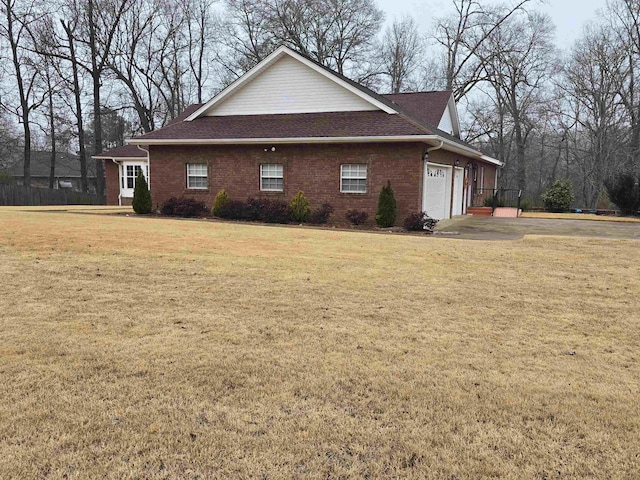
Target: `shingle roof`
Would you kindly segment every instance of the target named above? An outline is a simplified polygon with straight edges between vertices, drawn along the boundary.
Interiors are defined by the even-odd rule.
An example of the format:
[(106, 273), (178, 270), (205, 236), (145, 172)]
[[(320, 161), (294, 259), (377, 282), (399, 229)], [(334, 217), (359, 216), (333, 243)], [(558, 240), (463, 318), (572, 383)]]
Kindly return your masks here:
[[(67, 153), (57, 153), (56, 157), (55, 174), (56, 178), (69, 178), (80, 177), (80, 164), (79, 157), (75, 155)], [(31, 177), (48, 177), (50, 172), (51, 153), (47, 151), (31, 151), (30, 172)], [(22, 177), (24, 174), (24, 158), (19, 158), (21, 159), (13, 164), (7, 171), (14, 177)], [(87, 174), (89, 178), (96, 178), (95, 167), (95, 162), (87, 160)]]
[(146, 158), (147, 156), (146, 152), (145, 152), (134, 145), (124, 145), (103, 152), (94, 156), (93, 158)]
[(404, 113), (409, 115), (416, 119), (431, 125), (438, 126), (451, 96), (451, 91), (430, 91), (428, 92), (419, 92), (392, 94), (385, 94), (384, 97), (400, 106)]
[(245, 139), (255, 138), (354, 137), (423, 135), (437, 135), (461, 146), (478, 151), (466, 142), (437, 128), (439, 124), (451, 94), (449, 91), (439, 92), (419, 92), (415, 94), (397, 94), (381, 95), (338, 73), (299, 52), (295, 52), (326, 71), (394, 110), (399, 114), (391, 114), (381, 111), (336, 112), (297, 114), (225, 116), (200, 117), (190, 121), (180, 121), (195, 112), (203, 104), (190, 106), (185, 112), (161, 129), (133, 138), (138, 144), (146, 140), (167, 141)]
[(391, 136), (424, 135), (432, 133), (424, 128), (417, 127), (399, 115), (390, 115), (381, 111), (355, 111), (353, 112), (329, 112), (319, 113), (219, 116), (202, 117), (192, 121), (176, 122), (160, 129), (136, 138), (137, 141), (146, 140), (163, 140), (186, 139), (194, 140), (215, 139), (282, 138), (327, 137)]

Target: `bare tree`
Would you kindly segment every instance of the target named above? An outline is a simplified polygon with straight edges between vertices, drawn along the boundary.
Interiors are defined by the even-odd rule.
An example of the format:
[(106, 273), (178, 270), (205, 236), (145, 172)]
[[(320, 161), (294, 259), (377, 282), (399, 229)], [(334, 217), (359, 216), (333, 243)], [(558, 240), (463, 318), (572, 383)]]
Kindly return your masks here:
[(543, 90), (546, 83), (557, 68), (554, 62), (554, 48), (552, 43), (553, 25), (548, 16), (533, 13), (520, 17), (513, 17), (501, 24), (501, 28), (495, 31), (483, 44), (482, 49), (478, 49), (478, 54), (481, 59), (482, 69), (488, 81), (493, 85), (496, 95), (507, 110), (513, 125), (516, 150), (517, 176), (517, 184), (520, 189), (526, 189), (526, 146), (528, 137), (533, 127), (530, 116), (539, 102), (544, 102)]
[(14, 72), (15, 82), (18, 91), (19, 107), (14, 110), (3, 103), (3, 107), (17, 115), (23, 128), (24, 140), (24, 185), (29, 186), (31, 182), (31, 144), (32, 140), (31, 125), (31, 113), (44, 102), (44, 98), (36, 98), (36, 91), (37, 83), (40, 78), (38, 70), (29, 53), (29, 49), (32, 38), (28, 28), (37, 21), (34, 1), (23, 3), (16, 0), (1, 0), (2, 17), (6, 22), (0, 22), (0, 35), (5, 38), (9, 45)]
[[(456, 12), (452, 15), (437, 20), (434, 38), (444, 49), (445, 53), (444, 64), (444, 88), (453, 92), (456, 100), (460, 100), (478, 83), (484, 79), (483, 61), (487, 61), (485, 44), (502, 25), (517, 12), (523, 12), (524, 8), (531, 0), (519, 0), (511, 6), (499, 6), (489, 7), (484, 5), (478, 0), (457, 0), (453, 2)], [(485, 54), (482, 59), (478, 55), (480, 49), (485, 49)]]
[(390, 87), (392, 93), (398, 93), (402, 91), (407, 82), (408, 78), (417, 68), (423, 48), (423, 43), (419, 33), (417, 25), (414, 19), (409, 16), (405, 16), (398, 20), (394, 20), (393, 24), (388, 27), (383, 38), (381, 51), (384, 71), (384, 73), (389, 79)]
[(582, 189), (584, 199), (588, 207), (594, 207), (597, 199), (603, 187), (604, 180), (613, 174), (617, 168), (619, 147), (625, 141), (622, 137), (622, 119), (619, 94), (623, 80), (622, 70), (628, 54), (615, 41), (610, 30), (600, 27), (588, 28), (574, 48), (571, 60), (565, 70), (566, 80), (565, 92), (578, 103), (573, 120), (577, 129), (576, 134), (580, 136), (581, 154), (576, 156), (577, 164), (582, 172)]

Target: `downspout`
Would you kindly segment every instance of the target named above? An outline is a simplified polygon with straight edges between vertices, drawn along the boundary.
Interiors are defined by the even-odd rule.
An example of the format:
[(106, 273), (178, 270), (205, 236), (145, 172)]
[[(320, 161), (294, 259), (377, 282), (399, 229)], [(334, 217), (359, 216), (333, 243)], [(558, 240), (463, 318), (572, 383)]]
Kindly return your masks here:
[(420, 211), (424, 211), (424, 201), (425, 191), (424, 189), (426, 181), (427, 171), (427, 164), (430, 152), (433, 151), (438, 150), (442, 148), (444, 144), (444, 140), (439, 140), (439, 145), (433, 147), (427, 148), (423, 155), (423, 176), (421, 189), (422, 191), (422, 196), (420, 208)]
[(122, 167), (118, 161), (117, 162), (115, 158), (112, 158), (113, 163), (117, 165), (118, 169), (118, 187), (119, 192), (118, 199), (118, 206), (122, 206), (121, 200), (122, 180), (122, 176), (123, 172), (121, 171)]

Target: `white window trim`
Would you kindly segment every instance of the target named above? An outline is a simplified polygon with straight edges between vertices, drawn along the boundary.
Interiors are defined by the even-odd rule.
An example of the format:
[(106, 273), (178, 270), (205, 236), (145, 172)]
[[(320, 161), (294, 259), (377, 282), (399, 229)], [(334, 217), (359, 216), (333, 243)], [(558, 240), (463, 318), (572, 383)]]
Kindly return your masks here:
[[(260, 164), (260, 176), (259, 180), (260, 184), (260, 191), (283, 192), (284, 190), (284, 168), (283, 164), (271, 163), (266, 163), (264, 164)], [(272, 165), (276, 165), (282, 167), (282, 173), (280, 177), (272, 176), (263, 176), (263, 167)], [(283, 185), (281, 189), (275, 189), (263, 188), (263, 179), (281, 179)]]
[(127, 167), (131, 166), (135, 171), (136, 167), (139, 167), (142, 171), (148, 186), (150, 189), (149, 172), (149, 168), (148, 163), (144, 162), (136, 161), (124, 161), (119, 165), (120, 183), (120, 188), (121, 196), (123, 192), (129, 193), (135, 190), (135, 179), (138, 175), (134, 175), (133, 179), (133, 187), (129, 188), (127, 185)]
[[(367, 164), (357, 163), (351, 163), (349, 164), (342, 164), (340, 167), (340, 172), (339, 187), (341, 193), (361, 195), (366, 194), (368, 190), (367, 186), (368, 166)], [(343, 175), (343, 171), (345, 166), (350, 166), (353, 165), (363, 165), (365, 168), (365, 177), (347, 177), (347, 179), (354, 180), (365, 180), (365, 191), (357, 191), (343, 190), (343, 179), (346, 179)]]
[[(185, 167), (186, 169), (186, 188), (189, 190), (209, 190), (208, 173), (208, 163), (187, 163)], [(196, 165), (201, 165), (205, 167), (205, 175), (189, 175), (189, 166), (194, 166)], [(206, 186), (190, 186), (190, 178), (205, 178), (206, 182)]]

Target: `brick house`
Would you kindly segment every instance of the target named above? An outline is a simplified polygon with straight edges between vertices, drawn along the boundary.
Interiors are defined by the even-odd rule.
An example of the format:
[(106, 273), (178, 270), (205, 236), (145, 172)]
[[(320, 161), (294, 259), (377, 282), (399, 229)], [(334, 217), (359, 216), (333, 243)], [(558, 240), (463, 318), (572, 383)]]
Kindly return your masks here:
[(217, 192), (224, 188), (231, 198), (243, 200), (251, 196), (288, 200), (301, 189), (313, 207), (328, 201), (335, 209), (334, 218), (343, 219), (347, 209), (366, 210), (373, 219), (380, 189), (389, 180), (396, 194), (399, 223), (411, 212), (424, 211), (438, 219), (466, 213), (467, 207), (483, 204), (485, 192), (494, 189), (500, 162), (485, 155), (461, 139), (456, 105), (451, 92), (432, 92), (380, 95), (286, 47), (280, 47), (256, 66), (205, 104), (193, 105), (163, 128), (129, 140), (128, 145), (95, 156), (105, 161), (108, 204), (130, 204), (137, 172), (141, 170), (147, 177), (155, 206), (174, 196), (187, 196), (199, 199), (211, 206)]

